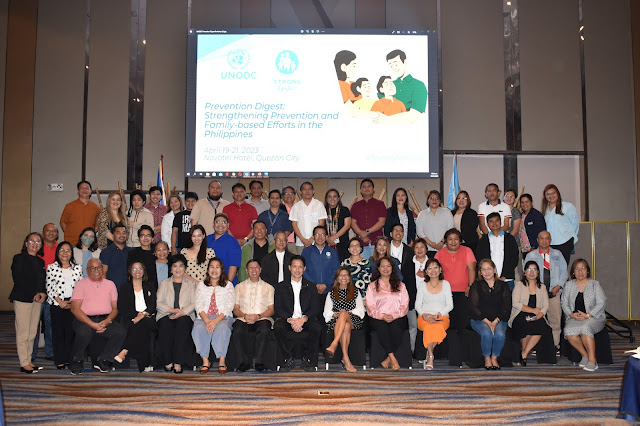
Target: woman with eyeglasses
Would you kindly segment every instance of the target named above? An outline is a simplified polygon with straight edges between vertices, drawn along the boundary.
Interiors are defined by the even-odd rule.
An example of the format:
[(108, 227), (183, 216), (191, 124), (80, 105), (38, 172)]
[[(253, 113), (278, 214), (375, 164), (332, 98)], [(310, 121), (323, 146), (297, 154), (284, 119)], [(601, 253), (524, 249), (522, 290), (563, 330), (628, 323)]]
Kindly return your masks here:
[(424, 367), (429, 370), (433, 369), (434, 356), (433, 352), (435, 347), (443, 341), (447, 335), (446, 330), (450, 327), (449, 313), (453, 308), (453, 299), (450, 285), (448, 281), (444, 280), (443, 272), (440, 263), (436, 258), (426, 260), (426, 277), (421, 281), (417, 283), (417, 292), (415, 308), (418, 315), (417, 326), (419, 330), (423, 331), (423, 343), (427, 351), (427, 359)]
[(599, 282), (591, 279), (590, 268), (586, 260), (579, 258), (574, 261), (570, 270), (571, 279), (565, 285), (562, 297), (562, 306), (565, 316), (564, 336), (582, 357), (578, 365), (587, 371), (594, 371), (599, 368), (596, 359), (595, 335), (605, 327), (606, 315), (605, 311), (607, 298)]
[(130, 279), (119, 287), (117, 304), (119, 317), (122, 323), (127, 329), (127, 335), (120, 353), (114, 357), (115, 362), (122, 363), (129, 352), (137, 361), (139, 372), (152, 371), (149, 353), (150, 341), (151, 336), (156, 326), (155, 316), (156, 312), (156, 287), (153, 283), (149, 282), (145, 267), (142, 262), (134, 262), (129, 266), (128, 275)]
[[(522, 281), (516, 282), (512, 295), (512, 304), (511, 313), (508, 324), (512, 329), (512, 337), (520, 340), (521, 344), (520, 364), (526, 367), (528, 355), (538, 343), (543, 335), (551, 332), (546, 315), (549, 305), (548, 291), (546, 285), (541, 283), (538, 265), (535, 261), (530, 261), (525, 264)], [(539, 363), (556, 363), (554, 348), (545, 357), (545, 351), (540, 348), (537, 352), (536, 357)]]
[(439, 191), (435, 190), (431, 190), (428, 195), (427, 200), (427, 208), (419, 213), (416, 222), (416, 233), (419, 238), (423, 238), (427, 244), (427, 256), (432, 259), (438, 251), (442, 249), (445, 245), (444, 235), (446, 231), (454, 227), (454, 220), (451, 211), (441, 206), (441, 196)]
[(478, 279), (471, 287), (469, 293), (469, 304), (471, 315), (471, 327), (480, 335), (482, 352), (485, 359), (485, 370), (500, 370), (498, 359), (504, 346), (507, 326), (512, 305), (511, 292), (508, 285), (503, 281), (498, 279), (494, 262), (490, 259), (484, 259), (479, 262), (479, 270)]
[(16, 344), (20, 365), (20, 371), (29, 374), (37, 373), (40, 368), (32, 363), (33, 348), (39, 322), (42, 305), (46, 298), (46, 276), (44, 266), (44, 260), (38, 256), (43, 254), (43, 240), (40, 233), (29, 233), (25, 238), (21, 252), (13, 257), (11, 268), (14, 285), (9, 297), (14, 306), (16, 335)]
[(83, 267), (74, 260), (73, 254), (75, 250), (68, 241), (63, 241), (56, 247), (55, 261), (48, 266), (46, 273), (47, 302), (50, 306), (53, 344), (54, 352), (54, 361), (58, 369), (63, 369), (70, 364), (72, 358), (71, 353), (74, 334), (72, 324), (74, 317), (71, 311), (71, 297), (76, 283), (83, 278)]
[(454, 219), (455, 228), (460, 231), (463, 245), (471, 249), (474, 253), (479, 240), (478, 232), (477, 232), (479, 224), (477, 213), (474, 209), (471, 208), (471, 201), (467, 191), (462, 190), (456, 195), (455, 206), (452, 212)]

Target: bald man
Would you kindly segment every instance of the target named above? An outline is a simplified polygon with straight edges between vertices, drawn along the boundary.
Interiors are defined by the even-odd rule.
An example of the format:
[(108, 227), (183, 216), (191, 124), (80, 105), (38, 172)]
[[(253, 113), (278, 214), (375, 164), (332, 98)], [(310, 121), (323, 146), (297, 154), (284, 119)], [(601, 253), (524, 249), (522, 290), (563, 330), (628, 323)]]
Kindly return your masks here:
[(562, 290), (568, 278), (567, 264), (562, 254), (559, 250), (551, 248), (551, 234), (547, 231), (541, 231), (538, 235), (537, 240), (539, 247), (529, 252), (526, 257), (524, 263), (531, 261), (535, 261), (538, 265), (541, 280), (549, 292), (549, 308), (547, 312), (547, 318), (551, 327), (556, 348), (559, 349), (561, 330), (561, 317), (562, 313), (561, 302), (561, 296)]
[(118, 314), (117, 305), (117, 290), (115, 284), (104, 277), (103, 265), (99, 259), (93, 258), (87, 263), (87, 277), (77, 282), (71, 300), (71, 310), (75, 318), (73, 324), (75, 335), (72, 352), (71, 375), (82, 374), (84, 354), (87, 347), (96, 334), (100, 334), (107, 339), (107, 343), (95, 363), (94, 368), (102, 373), (108, 373), (111, 369), (112, 361), (119, 352), (126, 335), (126, 329), (118, 322), (113, 322)]

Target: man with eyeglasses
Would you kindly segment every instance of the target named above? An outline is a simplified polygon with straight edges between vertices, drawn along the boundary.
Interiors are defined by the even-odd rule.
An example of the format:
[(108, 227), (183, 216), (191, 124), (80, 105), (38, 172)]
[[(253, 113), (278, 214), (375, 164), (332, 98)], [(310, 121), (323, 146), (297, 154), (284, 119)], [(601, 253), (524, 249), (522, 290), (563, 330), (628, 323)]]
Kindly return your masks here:
[(288, 240), (286, 234), (283, 232), (279, 232), (275, 234), (274, 241), (275, 249), (268, 254), (262, 259), (261, 266), (261, 278), (266, 282), (274, 286), (279, 282), (286, 281), (290, 278), (289, 266), (293, 255), (288, 249)]
[(236, 319), (233, 326), (233, 348), (238, 364), (237, 370), (243, 372), (251, 368), (251, 361), (248, 357), (250, 350), (247, 336), (248, 332), (255, 332), (255, 370), (261, 373), (265, 368), (263, 356), (266, 349), (269, 334), (273, 321), (272, 317), (274, 313), (274, 287), (260, 279), (261, 268), (258, 259), (252, 259), (247, 264), (246, 269), (248, 278), (237, 285), (234, 290), (235, 298), (235, 304), (233, 312)]
[(156, 288), (158, 284), (157, 279), (156, 267), (155, 263), (156, 259), (154, 252), (155, 244), (152, 243), (155, 233), (153, 229), (148, 225), (142, 225), (137, 232), (140, 243), (140, 247), (133, 248), (128, 254), (127, 263), (127, 267), (136, 262), (144, 263), (149, 282), (153, 282)]
[[(290, 215), (293, 207), (296, 201), (296, 190), (291, 186), (287, 186), (282, 189), (282, 204), (280, 205), (280, 209), (287, 212)], [(296, 251), (296, 237), (292, 227), (291, 233), (288, 236), (288, 250), (293, 253), (297, 252)]]
[[(316, 287), (319, 294), (326, 295), (333, 285), (333, 281), (336, 271), (340, 265), (339, 258), (337, 251), (326, 244), (327, 229), (323, 226), (316, 226), (313, 231), (314, 244), (305, 248), (302, 253), (302, 256), (305, 260), (307, 266), (303, 277), (316, 284)], [(324, 306), (324, 299), (321, 305)]]
[(549, 308), (547, 311), (547, 318), (552, 331), (555, 347), (559, 351), (561, 331), (562, 333), (561, 322), (562, 311), (561, 302), (561, 294), (568, 277), (567, 264), (563, 255), (559, 250), (551, 248), (551, 234), (547, 231), (542, 231), (537, 236), (538, 248), (531, 251), (527, 254), (524, 262), (525, 264), (529, 261), (535, 261), (538, 265), (541, 280), (545, 285), (549, 291)]
[(126, 245), (128, 234), (124, 224), (116, 224), (112, 229), (113, 239), (113, 243), (103, 250), (100, 254), (100, 260), (103, 265), (106, 278), (114, 283), (117, 288), (127, 281), (127, 265), (128, 255), (132, 248)]
[(87, 347), (95, 335), (99, 334), (107, 340), (103, 350), (99, 355), (94, 364), (94, 368), (103, 374), (111, 371), (112, 360), (118, 353), (126, 336), (126, 329), (118, 322), (113, 322), (118, 314), (117, 305), (118, 294), (115, 284), (104, 277), (103, 266), (100, 260), (93, 258), (87, 264), (88, 277), (77, 282), (74, 289), (71, 300), (71, 311), (75, 317), (73, 324), (75, 335), (72, 351), (72, 360), (71, 371), (72, 375), (82, 374), (84, 354)]
[(229, 217), (224, 213), (217, 213), (214, 218), (214, 233), (207, 236), (206, 242), (208, 248), (213, 249), (217, 257), (221, 259), (226, 270), (229, 281), (233, 282), (234, 286), (238, 283), (237, 275), (241, 260), (241, 248), (237, 241), (229, 232)]
[(509, 232), (511, 217), (511, 210), (508, 204), (501, 202), (499, 186), (494, 183), (490, 183), (485, 188), (485, 197), (487, 201), (480, 204), (477, 211), (480, 230), (484, 235), (489, 234), (489, 230), (486, 223), (486, 218), (490, 213), (495, 212), (499, 213), (501, 218), (501, 227), (505, 232)]

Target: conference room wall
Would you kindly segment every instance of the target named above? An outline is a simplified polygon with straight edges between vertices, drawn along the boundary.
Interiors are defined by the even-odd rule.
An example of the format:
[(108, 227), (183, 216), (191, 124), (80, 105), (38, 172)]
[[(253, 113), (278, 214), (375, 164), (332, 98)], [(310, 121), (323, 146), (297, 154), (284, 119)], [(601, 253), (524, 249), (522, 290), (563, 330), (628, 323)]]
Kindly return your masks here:
[[(83, 101), (85, 62), (86, 0), (72, 0), (61, 3), (55, 0), (40, 0), (38, 7), (38, 33), (36, 49), (36, 60), (35, 81), (32, 171), (31, 214), (32, 230), (41, 231), (44, 224), (51, 222), (58, 224), (64, 204), (76, 197), (76, 184), (81, 179), (82, 155)], [(49, 183), (64, 184), (64, 192), (51, 192), (46, 188)], [(103, 163), (101, 169), (111, 169)], [(60, 241), (64, 235), (60, 229)], [(87, 177), (95, 175), (91, 171)]]
[(449, 0), (441, 2), (441, 33), (443, 109), (443, 146), (445, 150), (502, 150), (506, 149), (505, 112), (505, 93), (502, 0)]
[[(4, 100), (5, 84), (6, 51), (8, 12), (8, 0), (0, 0), (0, 94)], [(4, 101), (0, 105), (0, 129), (3, 129), (4, 111)], [(0, 165), (2, 163), (3, 133), (4, 132), (0, 131)], [(0, 191), (0, 207), (2, 204), (2, 191)], [(0, 187), (1, 189), (2, 177), (2, 173), (0, 173)]]
[(619, 220), (637, 220), (636, 143), (634, 108), (634, 95), (629, 1), (602, 2), (597, 0), (585, 0), (583, 9), (585, 32), (585, 80), (587, 115), (588, 173), (590, 219), (596, 221)]
[(579, 38), (578, 3), (574, 0), (519, 0), (518, 5), (519, 31), (522, 140), (523, 151), (583, 151), (583, 144)]

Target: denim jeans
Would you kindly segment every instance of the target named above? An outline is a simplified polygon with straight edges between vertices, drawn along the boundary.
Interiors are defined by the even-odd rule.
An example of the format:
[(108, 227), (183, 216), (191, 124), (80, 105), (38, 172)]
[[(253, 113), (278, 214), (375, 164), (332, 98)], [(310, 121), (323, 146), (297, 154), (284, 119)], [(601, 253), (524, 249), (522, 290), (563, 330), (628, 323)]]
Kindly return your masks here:
[(479, 320), (473, 320), (472, 318), (471, 323), (472, 328), (481, 336), (481, 345), (483, 356), (487, 357), (492, 355), (499, 356), (504, 345), (505, 341), (505, 335), (507, 327), (507, 322), (503, 321), (499, 321), (492, 334), (490, 327), (484, 322)]

